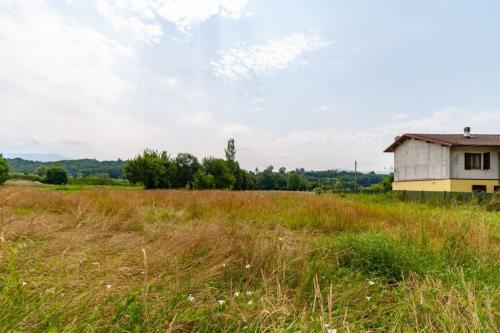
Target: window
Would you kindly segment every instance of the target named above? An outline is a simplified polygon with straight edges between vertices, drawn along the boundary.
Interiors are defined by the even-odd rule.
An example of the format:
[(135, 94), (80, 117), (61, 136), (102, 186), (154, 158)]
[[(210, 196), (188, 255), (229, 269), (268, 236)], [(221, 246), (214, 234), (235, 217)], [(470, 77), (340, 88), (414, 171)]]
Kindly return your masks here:
[(494, 192), (500, 193), (500, 185), (496, 185), (495, 187), (494, 185)]
[(486, 185), (472, 185), (472, 191), (475, 192), (486, 192), (487, 190), (487, 189)]
[(479, 153), (465, 153), (465, 168), (466, 170), (477, 169), (481, 169), (481, 154)]
[(490, 154), (491, 153), (487, 152), (483, 154), (483, 169), (485, 170), (489, 170), (490, 168)]

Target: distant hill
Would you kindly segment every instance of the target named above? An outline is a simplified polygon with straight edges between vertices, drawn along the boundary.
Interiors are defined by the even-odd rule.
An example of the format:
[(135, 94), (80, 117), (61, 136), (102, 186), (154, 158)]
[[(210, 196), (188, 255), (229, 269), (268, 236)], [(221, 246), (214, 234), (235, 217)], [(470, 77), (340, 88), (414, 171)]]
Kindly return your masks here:
[(50, 162), (55, 161), (66, 160), (70, 160), (70, 158), (66, 156), (56, 154), (52, 154), (30, 153), (5, 153), (2, 155), (6, 158), (14, 159), (15, 158), (19, 158), (30, 161)]
[(29, 173), (33, 174), (41, 166), (45, 166), (49, 167), (55, 165), (63, 166), (67, 171), (70, 176), (77, 177), (81, 177), (96, 176), (106, 174), (113, 178), (122, 178), (125, 161), (120, 160), (112, 161), (99, 161), (95, 159), (85, 159), (65, 160), (61, 160), (53, 162), (46, 162), (27, 160), (20, 158), (7, 158), (10, 172)]

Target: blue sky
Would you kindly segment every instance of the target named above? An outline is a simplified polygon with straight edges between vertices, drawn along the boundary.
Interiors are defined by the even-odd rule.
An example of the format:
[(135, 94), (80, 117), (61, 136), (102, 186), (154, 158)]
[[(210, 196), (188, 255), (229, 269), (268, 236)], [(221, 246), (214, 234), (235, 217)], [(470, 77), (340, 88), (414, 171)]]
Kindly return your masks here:
[(17, 1), (3, 0), (0, 6), (0, 151), (18, 153), (55, 153), (75, 158), (94, 157), (101, 159), (130, 158), (147, 147), (165, 150), (172, 154), (188, 151), (199, 156), (221, 156), (227, 139), (236, 138), (238, 158), (245, 168), (262, 168), (268, 165), (314, 169), (351, 168), (356, 159), (362, 170), (389, 170), (393, 156), (381, 152), (395, 136), (405, 132), (459, 133), (467, 125), (476, 133), (500, 133), (500, 22), (498, 18), (500, 3), (493, 1), (306, 1), (222, 0), (127, 0)]

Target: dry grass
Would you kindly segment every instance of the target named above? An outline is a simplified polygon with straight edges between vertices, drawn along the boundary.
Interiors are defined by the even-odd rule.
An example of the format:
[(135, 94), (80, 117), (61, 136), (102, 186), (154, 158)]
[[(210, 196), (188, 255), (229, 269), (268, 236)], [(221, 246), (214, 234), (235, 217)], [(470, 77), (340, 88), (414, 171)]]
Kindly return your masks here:
[(95, 190), (64, 192), (37, 188), (5, 187), (0, 189), (0, 331), (143, 332), (318, 332), (336, 328), (338, 332), (379, 331), (496, 331), (498, 319), (499, 214), (472, 207), (446, 209), (396, 202), (383, 197), (361, 197), (342, 198), (328, 195), (316, 196), (309, 193), (195, 191), (131, 191)]

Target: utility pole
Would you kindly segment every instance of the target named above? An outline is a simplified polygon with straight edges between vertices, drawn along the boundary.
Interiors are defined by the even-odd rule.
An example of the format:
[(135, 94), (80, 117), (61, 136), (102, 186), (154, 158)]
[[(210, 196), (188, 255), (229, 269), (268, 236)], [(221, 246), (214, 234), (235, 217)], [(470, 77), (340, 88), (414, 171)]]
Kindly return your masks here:
[(354, 176), (354, 191), (356, 194), (357, 190), (357, 160), (355, 160)]

